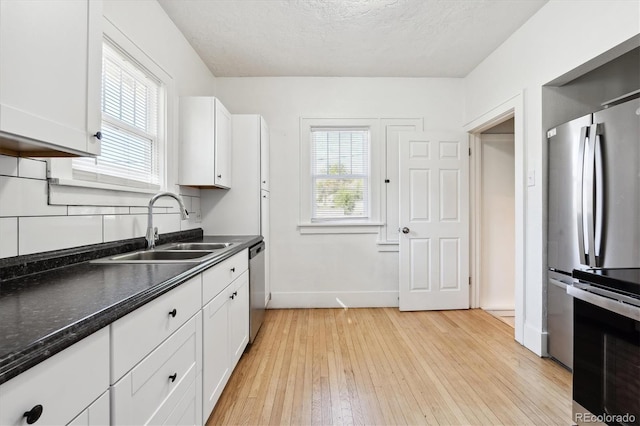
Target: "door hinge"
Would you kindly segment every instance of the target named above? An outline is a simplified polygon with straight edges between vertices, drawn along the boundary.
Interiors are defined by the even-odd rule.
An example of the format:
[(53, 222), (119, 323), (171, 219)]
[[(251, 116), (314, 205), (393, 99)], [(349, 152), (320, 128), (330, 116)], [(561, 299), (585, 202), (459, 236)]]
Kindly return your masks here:
[(470, 147), (468, 150), (469, 154), (470, 157), (472, 155), (472, 151)]
[(472, 279), (473, 278), (469, 277), (468, 282), (469, 282), (469, 286), (473, 285), (472, 284)]

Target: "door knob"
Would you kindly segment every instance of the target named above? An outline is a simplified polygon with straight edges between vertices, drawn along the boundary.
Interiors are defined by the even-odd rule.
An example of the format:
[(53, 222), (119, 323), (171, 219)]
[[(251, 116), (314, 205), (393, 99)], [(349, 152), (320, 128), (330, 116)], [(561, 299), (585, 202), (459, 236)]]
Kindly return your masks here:
[(407, 227), (403, 227), (401, 231), (403, 232), (401, 233), (408, 234), (410, 231), (411, 230)]

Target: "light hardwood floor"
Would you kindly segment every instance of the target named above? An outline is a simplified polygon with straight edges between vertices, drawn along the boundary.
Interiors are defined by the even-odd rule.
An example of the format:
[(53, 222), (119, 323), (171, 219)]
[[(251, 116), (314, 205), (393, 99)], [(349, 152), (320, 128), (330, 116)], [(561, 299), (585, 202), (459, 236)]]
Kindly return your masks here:
[(236, 424), (257, 425), (272, 424), (311, 425), (345, 424), (388, 425), (408, 424), (566, 425), (571, 423), (571, 374), (551, 361), (539, 358), (513, 340), (513, 329), (482, 310), (424, 312), (400, 312), (395, 308), (359, 309), (270, 310), (255, 342), (240, 361), (207, 424), (211, 425)]

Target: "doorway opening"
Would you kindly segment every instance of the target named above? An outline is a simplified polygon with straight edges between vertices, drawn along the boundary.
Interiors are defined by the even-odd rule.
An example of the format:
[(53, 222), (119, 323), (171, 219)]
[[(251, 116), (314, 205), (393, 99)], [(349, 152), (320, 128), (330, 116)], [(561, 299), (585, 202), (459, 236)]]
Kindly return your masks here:
[(515, 287), (515, 154), (514, 119), (512, 117), (481, 132), (475, 142), (475, 172), (473, 183), (477, 190), (476, 207), (478, 226), (474, 236), (478, 241), (478, 250), (476, 254), (477, 270), (475, 293), (477, 306), (515, 328), (515, 305), (514, 301)]
[[(469, 136), (469, 144), (471, 148), (470, 169), (470, 272), (471, 279), (470, 294), (471, 307), (498, 311), (497, 314), (513, 316), (507, 320), (514, 325), (514, 339), (524, 345), (525, 303), (525, 239), (526, 205), (525, 193), (527, 180), (523, 121), (524, 99), (523, 93), (520, 93), (468, 123), (465, 128)], [(510, 185), (513, 190), (509, 204), (512, 212), (499, 212), (500, 216), (510, 215), (509, 227), (511, 254), (506, 258), (501, 258), (499, 246), (495, 254), (492, 250), (483, 249), (483, 244), (490, 244), (495, 238), (483, 242), (482, 208), (483, 204), (482, 187), (482, 152), (491, 150), (488, 145), (483, 146), (483, 138), (503, 138), (495, 136), (495, 132), (508, 134), (513, 154), (509, 153), (491, 151), (489, 157), (500, 164), (502, 169), (510, 170), (512, 174), (507, 183), (498, 181), (502, 189)], [(505, 275), (509, 284), (510, 303), (498, 301), (502, 290), (483, 281), (483, 257), (492, 264), (489, 276)], [(497, 225), (484, 223), (485, 227)], [(504, 267), (504, 262), (508, 262), (508, 267)], [(492, 143), (500, 145), (501, 141)], [(488, 300), (497, 302), (489, 304)]]

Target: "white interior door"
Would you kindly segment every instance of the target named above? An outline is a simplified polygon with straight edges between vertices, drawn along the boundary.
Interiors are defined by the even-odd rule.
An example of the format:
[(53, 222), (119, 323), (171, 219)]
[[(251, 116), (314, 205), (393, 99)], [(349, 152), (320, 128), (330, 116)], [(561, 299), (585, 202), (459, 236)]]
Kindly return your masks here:
[(465, 134), (450, 132), (413, 132), (400, 134), (399, 160), (400, 178), (400, 271), (399, 308), (406, 311), (421, 310), (463, 309), (469, 308), (469, 214), (468, 210), (469, 192), (468, 172), (469, 168), (468, 141)]

